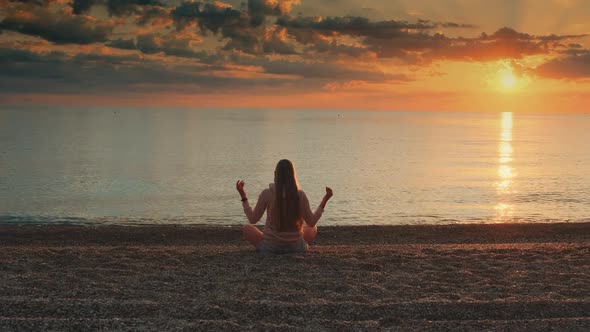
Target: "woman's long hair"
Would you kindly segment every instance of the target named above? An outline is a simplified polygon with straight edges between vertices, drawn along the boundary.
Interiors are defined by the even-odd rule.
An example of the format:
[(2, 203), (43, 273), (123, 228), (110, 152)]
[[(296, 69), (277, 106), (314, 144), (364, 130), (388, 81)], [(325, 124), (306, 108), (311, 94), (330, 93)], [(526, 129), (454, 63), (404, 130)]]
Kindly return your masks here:
[(296, 172), (293, 164), (288, 159), (283, 159), (278, 162), (275, 171), (275, 200), (274, 211), (278, 225), (275, 225), (278, 231), (298, 231), (300, 227), (299, 222), (300, 217), (299, 200), (299, 193), (298, 195), (299, 185), (296, 176)]

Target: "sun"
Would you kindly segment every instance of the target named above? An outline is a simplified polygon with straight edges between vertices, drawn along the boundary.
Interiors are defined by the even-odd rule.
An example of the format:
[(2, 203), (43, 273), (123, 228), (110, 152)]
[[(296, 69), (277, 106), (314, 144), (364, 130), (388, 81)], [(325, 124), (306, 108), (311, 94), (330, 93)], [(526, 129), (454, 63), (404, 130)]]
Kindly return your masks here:
[(485, 86), (498, 93), (509, 95), (516, 95), (522, 93), (526, 93), (532, 82), (532, 78), (529, 74), (530, 63), (526, 63), (504, 60), (500, 60), (500, 61), (487, 64), (485, 74)]
[(511, 71), (507, 71), (507, 72), (501, 74), (501, 84), (504, 88), (508, 89), (512, 89), (516, 86), (517, 80), (513, 73)]
[(517, 79), (513, 72), (511, 68), (502, 68), (499, 72), (500, 82), (501, 86), (505, 89), (507, 90), (511, 90), (515, 88), (517, 84)]

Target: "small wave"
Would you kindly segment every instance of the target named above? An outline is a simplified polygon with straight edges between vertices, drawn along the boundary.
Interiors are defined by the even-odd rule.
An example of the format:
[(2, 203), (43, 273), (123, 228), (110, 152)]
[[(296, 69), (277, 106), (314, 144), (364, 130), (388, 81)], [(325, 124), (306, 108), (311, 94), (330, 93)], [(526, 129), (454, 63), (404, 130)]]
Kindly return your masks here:
[(547, 192), (543, 193), (536, 193), (517, 195), (512, 199), (516, 203), (573, 203), (578, 204), (587, 203), (586, 199), (577, 195), (573, 195), (559, 192)]
[[(25, 215), (4, 214), (0, 216), (0, 226), (50, 225), (69, 226), (89, 226), (110, 225), (133, 226), (156, 225), (203, 225), (228, 226), (244, 224), (244, 220), (233, 215), (223, 216), (187, 216), (154, 218), (142, 217), (110, 217), (90, 218), (67, 216)], [(322, 225), (328, 226), (351, 225), (425, 225), (448, 224), (486, 224), (509, 223), (586, 223), (590, 222), (590, 217), (570, 218), (561, 219), (544, 217), (538, 214), (501, 217), (492, 215), (483, 217), (472, 217), (464, 216), (460, 217), (429, 215), (399, 215), (388, 218), (364, 218), (356, 216), (329, 217), (322, 221)]]

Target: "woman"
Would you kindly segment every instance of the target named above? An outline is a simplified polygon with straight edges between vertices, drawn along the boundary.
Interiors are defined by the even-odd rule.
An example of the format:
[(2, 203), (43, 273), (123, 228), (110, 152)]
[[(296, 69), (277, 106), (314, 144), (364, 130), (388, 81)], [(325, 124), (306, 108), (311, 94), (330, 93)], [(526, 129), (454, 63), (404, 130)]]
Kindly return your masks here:
[[(306, 194), (299, 187), (294, 166), (289, 160), (284, 159), (279, 161), (276, 167), (274, 183), (269, 185), (268, 189), (263, 190), (260, 195), (253, 211), (244, 190), (244, 181), (238, 180), (235, 187), (241, 196), (244, 211), (250, 224), (244, 225), (243, 230), (244, 237), (256, 247), (258, 251), (278, 253), (305, 252), (308, 244), (312, 244), (317, 234), (317, 223), (321, 216), (328, 200), (332, 197), (332, 190), (326, 186), (326, 193), (316, 211), (312, 213)], [(251, 224), (258, 223), (265, 211), (267, 212), (266, 224), (263, 232)]]

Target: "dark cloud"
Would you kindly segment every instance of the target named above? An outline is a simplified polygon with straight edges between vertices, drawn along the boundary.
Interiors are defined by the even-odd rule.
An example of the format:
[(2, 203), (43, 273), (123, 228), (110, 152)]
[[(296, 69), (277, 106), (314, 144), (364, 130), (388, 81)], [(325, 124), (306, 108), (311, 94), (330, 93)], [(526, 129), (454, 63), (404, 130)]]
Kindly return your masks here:
[[(311, 17), (300, 16), (296, 17), (278, 17), (277, 25), (286, 27), (289, 33), (296, 41), (305, 45), (312, 45), (307, 49), (319, 52), (328, 52), (334, 54), (343, 54), (351, 56), (367, 55), (370, 51), (380, 57), (387, 58), (397, 57), (416, 62), (416, 52), (424, 52), (451, 46), (451, 39), (439, 33), (430, 34), (430, 30), (438, 28), (473, 28), (473, 25), (448, 22), (441, 23), (428, 20), (420, 20), (416, 22), (398, 21), (393, 20), (372, 22), (368, 18), (355, 16), (333, 17)], [(356, 38), (356, 43), (342, 42), (347, 38)]]
[[(401, 58), (410, 63), (428, 63), (440, 59), (475, 61), (488, 61), (503, 58), (519, 59), (525, 56), (539, 54), (548, 54), (563, 46), (559, 43), (565, 40), (579, 38), (584, 35), (557, 35), (535, 36), (517, 31), (507, 27), (502, 28), (490, 35), (484, 33), (476, 38), (452, 38), (440, 33), (431, 33), (434, 28), (474, 28), (474, 25), (449, 22), (436, 22), (428, 20), (419, 20), (415, 23), (395, 20), (373, 22), (366, 18), (353, 16), (337, 17), (283, 17), (277, 18), (277, 25), (285, 27), (296, 41), (305, 45), (311, 44), (310, 50), (340, 54), (365, 54), (372, 51), (380, 58)], [(348, 38), (348, 43), (343, 42)]]
[(441, 43), (434, 47), (424, 54), (424, 57), (430, 60), (442, 59), (455, 60), (478, 61), (491, 61), (501, 59), (519, 59), (527, 56), (541, 54), (550, 54), (559, 51), (562, 46), (560, 42), (565, 40), (579, 38), (583, 35), (556, 35), (536, 36), (520, 32), (508, 27), (504, 27), (489, 35), (484, 33), (478, 38), (446, 38), (444, 43)]
[[(343, 17), (329, 17), (325, 18), (317, 17), (308, 17), (301, 16), (297, 17), (281, 17), (277, 19), (277, 24), (285, 27), (290, 30), (312, 30), (320, 34), (328, 36), (335, 36), (339, 34), (380, 38), (388, 38), (399, 35), (402, 29), (407, 29), (409, 24), (406, 22), (390, 21), (384, 22), (370, 22), (368, 18), (351, 16)], [(431, 29), (432, 26), (420, 23), (413, 24), (415, 29)]]
[(134, 39), (114, 39), (116, 40), (112, 40), (105, 44), (105, 46), (116, 48), (120, 49), (133, 50), (137, 49), (137, 47)]
[(262, 51), (262, 47), (260, 38), (261, 32), (253, 33), (250, 28), (239, 29), (233, 29), (225, 28), (223, 35), (225, 38), (229, 38), (229, 41), (223, 46), (222, 50), (236, 50), (241, 51), (252, 54), (260, 54)]
[(224, 5), (218, 2), (212, 3), (205, 3), (198, 15), (198, 24), (202, 31), (210, 31), (214, 33), (220, 32), (223, 37), (232, 37), (231, 35), (238, 34), (237, 29), (248, 29), (249, 27), (248, 20), (246, 14), (240, 11)]
[(146, 34), (138, 35), (136, 46), (141, 52), (148, 54), (160, 53), (161, 52), (167, 55), (191, 58), (198, 58), (202, 56), (204, 52), (195, 52), (191, 46), (192, 39), (189, 37), (181, 37), (174, 34), (161, 35), (161, 34), (150, 33)]
[(269, 28), (263, 27), (254, 28), (252, 27), (245, 27), (247, 28), (224, 29), (222, 36), (230, 39), (222, 49), (225, 50), (236, 50), (251, 54), (255, 54), (259, 55), (267, 53), (285, 54), (286, 55), (297, 54), (296, 49), (289, 39), (284, 28), (278, 27)]
[[(250, 12), (235, 9), (229, 5), (219, 2), (208, 3), (186, 2), (174, 9), (171, 13), (178, 31), (182, 31), (191, 24), (196, 24), (203, 34), (213, 33), (227, 40), (222, 50), (237, 50), (252, 54), (272, 53), (287, 54), (297, 54), (295, 47), (289, 40), (285, 29), (281, 27), (266, 27), (265, 25), (253, 24), (251, 19)], [(287, 10), (294, 1), (267, 1), (259, 3), (263, 5), (273, 2), (274, 8), (266, 7), (258, 9), (255, 5), (252, 10), (259, 10), (263, 15), (280, 13)]]
[(265, 35), (262, 44), (262, 51), (265, 53), (292, 54), (298, 54), (293, 44), (288, 41), (288, 37), (286, 29), (281, 27), (276, 27), (276, 28), (268, 30)]
[(293, 5), (297, 5), (301, 2), (298, 0), (248, 0), (247, 4), (248, 12), (250, 16), (250, 23), (254, 26), (259, 26), (263, 24), (267, 16), (283, 16), (287, 14), (291, 11)]
[[(478, 38), (452, 38), (440, 33), (433, 34), (428, 31), (430, 22), (421, 20), (416, 24), (421, 29), (396, 28), (404, 25), (398, 21), (395, 25), (389, 22), (389, 28), (380, 29), (376, 32), (371, 30), (374, 25), (367, 25), (365, 20), (358, 20), (359, 24), (355, 24), (338, 21), (325, 21), (331, 36), (324, 31), (318, 30), (329, 42), (322, 38), (312, 34), (315, 30), (296, 29), (295, 32), (306, 31), (307, 35), (294, 34), (295, 39), (305, 44), (312, 44), (314, 50), (348, 53), (364, 54), (362, 49), (375, 53), (380, 58), (399, 58), (414, 64), (427, 64), (437, 60), (484, 61), (490, 61), (507, 58), (514, 59), (519, 59), (525, 56), (541, 54), (548, 54), (558, 51), (562, 46), (561, 42), (570, 39), (580, 38), (582, 35), (559, 35), (537, 36), (519, 32), (510, 28), (502, 28), (490, 35), (483, 33)], [(335, 45), (338, 40), (342, 39), (341, 34), (356, 37), (358, 42), (355, 46), (338, 43), (339, 47), (327, 47)], [(333, 35), (334, 31), (338, 31), (338, 35)]]
[(197, 23), (204, 30), (216, 33), (226, 27), (238, 26), (243, 28), (248, 27), (257, 27), (264, 25), (266, 16), (280, 16), (289, 13), (293, 5), (298, 4), (299, 0), (248, 0), (246, 4), (247, 10), (239, 10), (234, 8), (230, 5), (219, 1), (211, 2), (184, 2), (175, 8), (172, 12), (172, 16), (175, 22), (177, 29), (181, 30), (191, 23)]
[(472, 25), (453, 23), (449, 22), (445, 23), (439, 23), (426, 20), (420, 20), (416, 23), (412, 23), (405, 21), (394, 21), (396, 20), (371, 22), (368, 18), (355, 16), (329, 17), (324, 18), (320, 17), (311, 17), (300, 16), (296, 17), (278, 17), (276, 24), (289, 28), (291, 30), (312, 30), (327, 36), (344, 35), (385, 39), (394, 38), (408, 33), (408, 30), (429, 30), (441, 27), (472, 28)]
[(175, 25), (178, 31), (185, 29), (188, 26), (193, 23), (196, 23), (198, 16), (200, 12), (201, 3), (197, 2), (183, 2), (182, 4), (176, 7), (171, 11), (171, 15), (173, 19)]
[(570, 52), (564, 52), (569, 55), (561, 56), (544, 63), (537, 67), (535, 71), (538, 75), (549, 78), (558, 79), (590, 79), (590, 50), (581, 50), (576, 47)]
[(265, 73), (295, 77), (305, 78), (308, 86), (322, 86), (326, 83), (336, 81), (349, 81), (353, 80), (364, 81), (374, 83), (381, 83), (395, 81), (412, 81), (407, 75), (387, 73), (372, 66), (351, 66), (345, 63), (333, 63), (308, 59), (294, 60), (279, 60), (257, 57), (246, 57), (234, 54), (233, 56), (217, 59), (221, 63), (225, 63), (230, 62), (238, 65), (253, 66), (259, 67), (263, 69)]
[(100, 22), (88, 16), (80, 16), (61, 11), (56, 13), (48, 8), (34, 6), (27, 6), (23, 7), (8, 8), (6, 15), (0, 23), (0, 29), (15, 31), (24, 34), (40, 37), (53, 42), (65, 44), (67, 43), (88, 44), (98, 42), (105, 42), (112, 31), (113, 26), (109, 24)]
[(56, 51), (41, 54), (33, 52), (27, 50), (10, 48), (2, 47), (0, 50), (0, 63), (4, 64), (15, 63), (23, 63), (46, 62), (53, 63), (58, 62), (65, 57), (65, 53)]
[(482, 32), (481, 40), (530, 40), (534, 38), (531, 35), (523, 33), (518, 32), (510, 27), (504, 27), (499, 29), (490, 36)]
[(236, 28), (249, 26), (248, 19), (246, 13), (237, 10), (226, 4), (219, 2), (208, 3), (196, 2), (184, 2), (179, 6), (172, 10), (171, 14), (178, 30), (182, 30), (188, 25), (192, 23), (197, 23), (203, 32), (223, 33), (225, 30), (232, 30)]
[[(328, 83), (353, 81), (377, 83), (411, 80), (405, 75), (386, 73), (374, 67), (361, 66), (353, 67), (343, 64), (297, 60), (290, 61), (269, 59), (264, 57), (246, 56), (241, 53), (234, 53), (204, 56), (201, 62), (166, 60), (161, 48), (168, 47), (168, 53), (174, 53), (174, 46), (178, 52), (185, 52), (185, 44), (179, 41), (177, 45), (163, 43), (157, 40), (162, 36), (144, 35), (133, 45), (149, 54), (161, 54), (157, 56), (148, 56), (136, 54), (83, 53), (72, 55), (61, 52), (39, 52), (11, 47), (0, 48), (0, 63), (3, 69), (0, 73), (0, 89), (5, 93), (80, 93), (96, 95), (118, 93), (176, 91), (176, 89), (186, 89), (194, 91), (231, 91), (236, 88), (244, 91), (264, 86), (277, 88), (283, 85), (293, 86), (294, 81), (305, 82), (305, 85), (296, 85), (297, 88), (320, 89)], [(131, 40), (117, 40), (119, 46), (131, 47)]]
[(137, 24), (142, 26), (150, 24), (165, 23), (171, 22), (172, 20), (170, 13), (171, 9), (172, 8), (160, 6), (147, 6), (149, 7), (144, 7), (140, 14), (137, 20)]
[(21, 3), (34, 5), (41, 6), (47, 6), (51, 4), (56, 2), (56, 0), (9, 0), (9, 2)]
[(268, 62), (263, 64), (264, 72), (283, 75), (294, 75), (309, 79), (323, 79), (333, 81), (361, 80), (376, 83), (381, 83), (391, 81), (409, 81), (410, 79), (404, 75), (386, 73), (382, 71), (370, 68), (352, 68), (345, 65), (332, 63), (293, 61), (278, 60)]
[(388, 58), (398, 58), (407, 59), (411, 58), (415, 63), (415, 56), (420, 56), (427, 52), (433, 52), (437, 50), (444, 50), (449, 48), (452, 42), (450, 38), (438, 33), (432, 35), (425, 33), (418, 33), (402, 32), (394, 38), (393, 37), (386, 40), (378, 38), (367, 38), (363, 40), (368, 49), (376, 53), (377, 57)]
[(172, 64), (154, 59), (147, 59), (134, 54), (128, 55), (81, 54), (72, 56), (59, 52), (38, 53), (33, 51), (0, 47), (0, 62), (2, 66), (0, 73), (0, 90), (4, 93), (84, 93), (96, 95), (119, 93), (177, 91), (183, 87), (195, 91), (222, 91), (227, 89), (263, 86), (278, 86), (284, 81), (279, 78), (242, 78), (229, 75), (216, 75), (210, 71), (229, 71), (230, 69), (216, 65), (190, 65)]
[(293, 6), (300, 4), (300, 0), (248, 0), (247, 6), (248, 10), (251, 15), (255, 15), (259, 13), (270, 16), (283, 16), (291, 12)]
[(72, 3), (72, 9), (74, 14), (80, 14), (87, 13), (91, 8), (94, 5), (99, 1), (95, 0), (74, 0)]
[(157, 0), (107, 0), (107, 8), (110, 15), (123, 16), (133, 14), (141, 14), (142, 12), (141, 8), (147, 6), (164, 6), (164, 4)]
[(110, 15), (119, 16), (125, 16), (133, 14), (142, 14), (143, 9), (142, 7), (149, 6), (166, 6), (163, 2), (156, 0), (73, 0), (72, 4), (73, 14), (81, 14), (86, 13), (95, 5), (105, 5)]
[(437, 23), (437, 25), (443, 28), (456, 28), (473, 29), (477, 27), (476, 25), (472, 24), (461, 24), (453, 22), (443, 22), (441, 23)]
[(189, 36), (182, 36), (171, 33), (166, 34), (152, 33), (139, 34), (136, 39), (117, 39), (105, 44), (105, 46), (121, 49), (130, 50), (138, 50), (145, 54), (153, 54), (162, 53), (166, 55), (190, 58), (201, 58), (206, 56), (206, 53), (202, 51), (196, 52), (191, 45), (193, 39)]
[(352, 45), (340, 44), (335, 40), (330, 41), (324, 40), (318, 40), (309, 48), (318, 53), (326, 53), (334, 55), (343, 55), (353, 57), (361, 57), (372, 52), (365, 47)]

